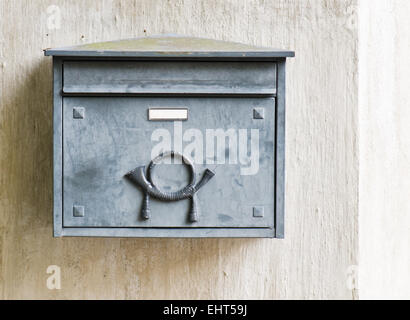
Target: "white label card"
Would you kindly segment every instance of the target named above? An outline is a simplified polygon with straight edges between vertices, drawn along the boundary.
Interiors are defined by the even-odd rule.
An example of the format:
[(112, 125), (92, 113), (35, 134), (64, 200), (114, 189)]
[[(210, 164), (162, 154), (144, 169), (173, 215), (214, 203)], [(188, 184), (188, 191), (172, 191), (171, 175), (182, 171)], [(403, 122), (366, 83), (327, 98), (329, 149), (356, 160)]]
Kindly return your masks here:
[(188, 108), (154, 108), (154, 107), (148, 109), (148, 120), (151, 121), (168, 121), (183, 120), (187, 120), (188, 118)]

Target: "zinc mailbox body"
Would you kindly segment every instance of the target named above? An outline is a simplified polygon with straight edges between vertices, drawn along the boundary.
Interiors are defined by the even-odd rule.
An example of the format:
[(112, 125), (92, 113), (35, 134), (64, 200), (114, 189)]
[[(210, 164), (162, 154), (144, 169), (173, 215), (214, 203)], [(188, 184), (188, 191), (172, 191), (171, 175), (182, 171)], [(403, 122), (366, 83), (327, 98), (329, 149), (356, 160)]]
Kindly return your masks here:
[(44, 50), (46, 55), (53, 56), (54, 84), (53, 96), (54, 150), (54, 236), (149, 237), (257, 237), (284, 238), (285, 92), (285, 58), (294, 56), (294, 52), (199, 38), (159, 36)]

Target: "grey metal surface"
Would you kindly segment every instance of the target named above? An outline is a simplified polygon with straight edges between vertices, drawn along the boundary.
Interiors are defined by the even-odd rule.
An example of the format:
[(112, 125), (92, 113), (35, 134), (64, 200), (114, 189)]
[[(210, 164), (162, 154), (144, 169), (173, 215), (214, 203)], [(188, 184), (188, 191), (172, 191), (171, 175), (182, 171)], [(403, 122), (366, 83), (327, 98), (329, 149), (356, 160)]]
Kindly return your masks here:
[[(218, 227), (273, 227), (274, 220), (275, 142), (275, 98), (189, 98), (119, 97), (65, 97), (63, 105), (64, 121), (64, 227)], [(152, 105), (165, 107), (188, 106), (190, 114), (188, 121), (181, 122), (183, 131), (195, 128), (201, 129), (205, 138), (205, 129), (247, 129), (248, 146), (250, 142), (250, 129), (259, 129), (259, 171), (254, 175), (241, 175), (241, 164), (228, 164), (230, 152), (227, 144), (224, 150), (226, 157), (226, 164), (195, 164), (199, 173), (209, 167), (217, 173), (207, 187), (202, 189), (198, 201), (201, 211), (200, 220), (194, 224), (187, 221), (186, 213), (189, 209), (189, 200), (167, 203), (153, 200), (151, 206), (152, 217), (148, 220), (141, 219), (139, 213), (144, 194), (123, 176), (138, 165), (151, 161), (151, 151), (157, 143), (150, 140), (155, 129), (167, 130), (174, 135), (174, 122), (152, 122), (147, 120), (147, 109)], [(159, 187), (164, 190), (178, 190), (185, 186), (188, 180), (186, 169), (181, 165), (163, 165), (157, 167), (157, 177), (153, 177)], [(72, 216), (72, 205), (80, 205), (85, 207), (85, 217), (80, 219)], [(83, 120), (73, 119), (72, 108), (80, 106), (85, 109), (86, 116)], [(253, 110), (257, 106), (265, 109), (265, 120), (253, 120)], [(254, 219), (253, 213), (253, 206), (265, 206), (265, 217)]]
[(80, 61), (66, 61), (64, 65), (64, 80), (63, 93), (141, 93), (145, 94), (166, 93), (216, 94), (221, 93), (233, 94), (237, 93), (246, 94), (276, 94), (276, 64), (272, 62), (228, 62), (216, 61), (212, 62), (166, 61)]
[(81, 236), (98, 237), (120, 237), (124, 238), (131, 237), (139, 237), (160, 238), (164, 237), (175, 238), (274, 238), (275, 234), (273, 228), (63, 228), (62, 236), (70, 236), (77, 237)]
[(69, 47), (50, 49), (45, 49), (45, 55), (64, 56), (108, 57), (130, 57), (153, 58), (174, 58), (178, 57), (185, 58), (210, 58), (214, 57), (237, 58), (245, 58), (249, 57), (258, 58), (269, 58), (294, 57), (293, 51), (270, 48), (259, 47), (240, 43), (201, 38), (188, 37), (176, 35), (172, 36), (158, 35), (160, 36), (147, 37), (87, 44)]
[(285, 61), (278, 63), (278, 83), (276, 105), (276, 169), (275, 193), (276, 201), (275, 228), (275, 238), (284, 238), (285, 226), (284, 222), (285, 218), (285, 136), (286, 132), (285, 128), (286, 112), (286, 98), (285, 94), (286, 86), (286, 64)]

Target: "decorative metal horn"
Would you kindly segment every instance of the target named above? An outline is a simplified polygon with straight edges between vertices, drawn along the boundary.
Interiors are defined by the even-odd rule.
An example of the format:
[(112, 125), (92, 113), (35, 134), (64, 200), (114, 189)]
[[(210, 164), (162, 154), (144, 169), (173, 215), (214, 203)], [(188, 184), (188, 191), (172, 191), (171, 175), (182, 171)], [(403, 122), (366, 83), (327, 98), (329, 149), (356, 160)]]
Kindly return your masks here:
[[(162, 153), (150, 162), (147, 171), (145, 166), (140, 166), (129, 172), (125, 176), (138, 185), (144, 192), (144, 197), (141, 209), (141, 217), (145, 219), (150, 219), (150, 197), (152, 197), (162, 201), (177, 201), (185, 199), (191, 199), (191, 206), (188, 217), (190, 222), (198, 222), (198, 215), (197, 198), (196, 194), (198, 190), (206, 184), (215, 174), (212, 170), (206, 169), (202, 177), (198, 183), (196, 183), (196, 174), (194, 164), (187, 158), (181, 154), (173, 151), (168, 151), (170, 152)], [(191, 179), (189, 184), (181, 190), (174, 192), (166, 192), (162, 191), (155, 186), (151, 178), (155, 167), (160, 161), (162, 158), (169, 157), (179, 156), (190, 169)]]

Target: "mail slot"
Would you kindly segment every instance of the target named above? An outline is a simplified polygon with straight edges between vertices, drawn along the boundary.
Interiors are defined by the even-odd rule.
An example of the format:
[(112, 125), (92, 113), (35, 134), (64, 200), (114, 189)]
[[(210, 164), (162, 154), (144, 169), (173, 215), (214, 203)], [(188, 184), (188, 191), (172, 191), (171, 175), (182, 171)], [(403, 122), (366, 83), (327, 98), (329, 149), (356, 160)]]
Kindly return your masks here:
[(161, 36), (56, 49), (47, 49), (44, 54), (53, 56), (54, 84), (54, 236), (151, 237), (259, 237), (284, 238), (285, 65), (287, 57), (295, 56), (293, 52), (206, 39)]

